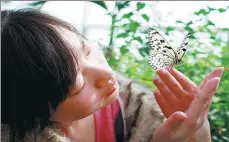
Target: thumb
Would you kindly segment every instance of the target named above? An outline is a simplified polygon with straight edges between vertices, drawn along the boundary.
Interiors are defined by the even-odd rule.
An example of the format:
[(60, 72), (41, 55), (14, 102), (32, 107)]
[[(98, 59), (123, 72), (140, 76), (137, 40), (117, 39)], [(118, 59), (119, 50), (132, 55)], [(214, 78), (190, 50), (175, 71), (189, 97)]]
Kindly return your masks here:
[(200, 85), (199, 88), (202, 90), (208, 81), (216, 77), (221, 77), (224, 71), (224, 68), (222, 67), (218, 68), (215, 69), (205, 77), (203, 81)]
[(177, 130), (180, 126), (181, 123), (186, 119), (187, 115), (184, 113), (179, 111), (174, 113), (165, 121), (165, 122), (161, 124), (159, 128), (162, 130), (160, 130), (162, 135), (162, 136), (166, 136), (171, 137)]
[(218, 77), (216, 77), (208, 81), (202, 91), (206, 94), (212, 93), (212, 95), (214, 91), (215, 92), (218, 87), (220, 82), (220, 78)]

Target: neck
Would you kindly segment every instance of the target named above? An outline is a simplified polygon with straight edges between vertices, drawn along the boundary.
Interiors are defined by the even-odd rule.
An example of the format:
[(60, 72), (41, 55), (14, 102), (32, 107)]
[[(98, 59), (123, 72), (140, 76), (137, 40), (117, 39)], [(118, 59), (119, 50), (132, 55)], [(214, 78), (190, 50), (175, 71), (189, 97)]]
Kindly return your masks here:
[(70, 122), (64, 122), (56, 124), (56, 127), (62, 131), (66, 136), (66, 137), (70, 138), (70, 139), (75, 141), (78, 140), (78, 141), (86, 138), (88, 134), (89, 129), (92, 129), (94, 126), (94, 119), (93, 114), (87, 117), (76, 121)]

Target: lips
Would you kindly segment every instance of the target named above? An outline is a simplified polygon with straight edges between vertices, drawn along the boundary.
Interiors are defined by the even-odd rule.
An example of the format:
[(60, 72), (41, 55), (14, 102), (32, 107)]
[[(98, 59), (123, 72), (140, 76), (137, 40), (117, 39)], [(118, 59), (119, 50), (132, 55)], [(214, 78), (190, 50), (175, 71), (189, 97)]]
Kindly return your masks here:
[(113, 86), (110, 90), (109, 92), (108, 90), (107, 96), (108, 96), (112, 95), (115, 91), (116, 89), (117, 83), (118, 82), (114, 81), (114, 85)]

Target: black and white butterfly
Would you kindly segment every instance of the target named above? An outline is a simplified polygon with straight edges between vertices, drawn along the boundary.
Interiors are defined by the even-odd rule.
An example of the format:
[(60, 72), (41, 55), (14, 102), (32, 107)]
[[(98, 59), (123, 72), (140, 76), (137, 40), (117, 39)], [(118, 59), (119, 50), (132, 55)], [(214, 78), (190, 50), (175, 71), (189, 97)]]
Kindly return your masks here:
[(171, 46), (163, 37), (158, 31), (152, 28), (151, 28), (148, 30), (149, 36), (150, 50), (149, 63), (152, 67), (155, 70), (162, 67), (168, 66), (172, 67), (180, 63), (182, 58), (184, 55), (188, 46), (188, 42), (190, 37), (190, 33), (187, 34), (181, 44), (176, 50), (171, 47)]

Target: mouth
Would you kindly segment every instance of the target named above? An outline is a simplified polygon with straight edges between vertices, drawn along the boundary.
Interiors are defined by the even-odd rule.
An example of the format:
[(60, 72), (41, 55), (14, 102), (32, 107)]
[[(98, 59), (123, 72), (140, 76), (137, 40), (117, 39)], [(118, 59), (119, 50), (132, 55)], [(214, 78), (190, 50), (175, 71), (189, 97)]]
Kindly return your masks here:
[(112, 88), (108, 91), (107, 96), (108, 96), (112, 95), (115, 91), (117, 87), (117, 82), (118, 81), (114, 80), (114, 84)]
[(113, 94), (117, 88), (117, 82), (114, 76), (113, 75), (112, 79), (109, 80), (109, 82), (112, 82), (112, 86), (106, 94), (106, 96), (109, 96)]

